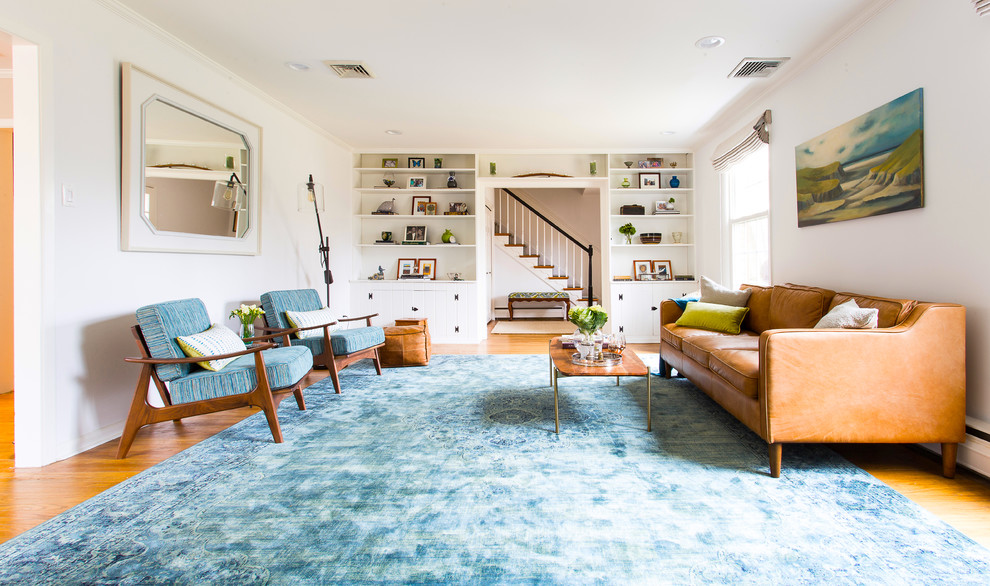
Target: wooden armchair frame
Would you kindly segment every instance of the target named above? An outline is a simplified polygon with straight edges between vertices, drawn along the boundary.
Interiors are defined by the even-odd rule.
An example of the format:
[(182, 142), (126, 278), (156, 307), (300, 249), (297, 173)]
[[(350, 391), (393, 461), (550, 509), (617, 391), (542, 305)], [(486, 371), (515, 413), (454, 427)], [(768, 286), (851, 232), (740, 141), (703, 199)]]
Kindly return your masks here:
[(259, 329), (266, 332), (272, 332), (269, 337), (283, 337), (284, 343), (289, 346), (289, 336), (297, 332), (323, 328), (323, 352), (319, 354), (314, 354), (314, 366), (320, 366), (328, 369), (336, 393), (340, 395), (341, 391), (339, 377), (339, 372), (352, 363), (366, 358), (372, 359), (378, 375), (382, 374), (379, 352), (380, 348), (384, 347), (384, 343), (373, 346), (348, 354), (337, 356), (333, 352), (329, 327), (340, 322), (351, 322), (365, 320), (366, 326), (371, 327), (371, 319), (380, 315), (376, 313), (363, 316), (348, 318), (343, 318), (324, 324), (300, 328), (279, 329), (266, 326)]
[[(270, 387), (262, 351), (276, 346), (272, 343), (258, 343), (242, 351), (220, 355), (201, 357), (166, 359), (152, 358), (140, 326), (133, 326), (131, 329), (141, 354), (140, 358), (125, 357), (125, 362), (141, 364), (142, 368), (124, 429), (119, 441), (116, 459), (123, 459), (127, 454), (139, 429), (145, 425), (172, 420), (178, 423), (182, 418), (248, 406), (256, 406), (264, 411), (275, 442), (282, 443), (283, 437), (277, 417), (277, 406), (289, 394), (293, 395), (300, 410), (306, 409), (302, 392), (303, 376), (295, 385), (273, 391)], [(254, 353), (256, 375), (258, 383), (255, 389), (244, 393), (174, 405), (167, 387), (158, 376), (155, 366), (163, 364), (187, 364), (226, 358), (231, 358)], [(149, 386), (153, 380), (164, 405), (159, 408), (148, 403)], [(287, 336), (275, 334), (245, 339), (250, 342), (281, 337), (287, 341)]]

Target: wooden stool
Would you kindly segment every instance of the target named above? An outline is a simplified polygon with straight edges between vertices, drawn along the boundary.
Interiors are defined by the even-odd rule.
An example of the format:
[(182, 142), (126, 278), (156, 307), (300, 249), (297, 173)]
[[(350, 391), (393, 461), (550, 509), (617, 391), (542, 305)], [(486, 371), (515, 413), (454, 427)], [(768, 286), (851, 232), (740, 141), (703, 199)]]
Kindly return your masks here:
[(385, 346), (379, 350), (380, 359), (382, 367), (428, 366), (431, 353), (431, 342), (426, 319), (397, 319), (394, 326), (384, 327), (385, 339)]

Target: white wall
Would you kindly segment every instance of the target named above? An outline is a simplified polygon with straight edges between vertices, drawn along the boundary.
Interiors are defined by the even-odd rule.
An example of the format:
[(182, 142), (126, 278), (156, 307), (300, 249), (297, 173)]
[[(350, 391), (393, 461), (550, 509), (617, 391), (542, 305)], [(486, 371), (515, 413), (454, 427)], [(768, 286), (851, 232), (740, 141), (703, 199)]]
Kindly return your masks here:
[[(336, 309), (344, 314), (349, 296), (345, 275), (351, 274), (350, 255), (339, 248), (350, 242), (349, 201), (350, 151), (184, 47), (159, 36), (132, 18), (96, 1), (50, 0), (45, 2), (0, 1), (0, 28), (39, 44), (42, 59), (41, 78), (42, 174), (41, 215), (53, 233), (42, 238), (42, 258), (55, 258), (45, 272), (42, 311), (38, 319), (54, 353), (43, 360), (45, 389), (17, 387), (17, 394), (45, 396), (43, 446), (18, 447), (18, 455), (29, 450), (39, 454), (37, 464), (64, 458), (120, 435), (139, 370), (121, 359), (137, 353), (129, 329), (138, 306), (171, 299), (201, 297), (215, 321), (234, 327), (226, 318), (231, 308), (243, 301), (257, 301), (262, 292), (276, 288), (314, 287), (323, 290), (317, 253), (318, 237), (313, 215), (296, 212), (296, 187), (310, 173), (327, 186), (328, 208), (323, 227), (331, 237), (332, 269), (340, 276), (331, 293)], [(262, 127), (262, 255), (249, 257), (213, 255), (121, 252), (119, 244), (119, 185), (120, 179), (119, 64), (130, 62)], [(58, 206), (62, 183), (73, 186), (76, 207)]]
[[(990, 167), (986, 163), (990, 125), (985, 109), (990, 83), (985, 57), (990, 54), (990, 18), (978, 18), (969, 2), (934, 2), (923, 0), (897, 0), (822, 58), (721, 129), (719, 135), (696, 149), (700, 230), (705, 234), (704, 256), (698, 260), (701, 274), (718, 275), (718, 182), (708, 163), (716, 144), (768, 108), (772, 110), (771, 151), (771, 229), (773, 281), (819, 285), (837, 290), (965, 304), (967, 308), (967, 376), (969, 416), (990, 422), (990, 332), (990, 273), (987, 269), (987, 252), (990, 246), (987, 212), (990, 195)], [(797, 225), (794, 146), (919, 87), (924, 88), (924, 145), (925, 203), (922, 209), (799, 229)], [(937, 360), (938, 348), (932, 348), (932, 360)]]

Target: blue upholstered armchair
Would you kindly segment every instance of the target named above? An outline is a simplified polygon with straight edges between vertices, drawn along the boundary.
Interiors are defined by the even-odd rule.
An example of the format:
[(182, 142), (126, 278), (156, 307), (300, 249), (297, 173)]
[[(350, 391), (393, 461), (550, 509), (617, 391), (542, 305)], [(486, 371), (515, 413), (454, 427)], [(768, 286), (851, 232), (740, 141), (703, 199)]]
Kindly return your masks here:
[[(203, 334), (212, 328), (204, 303), (198, 299), (186, 299), (145, 306), (136, 311), (138, 324), (132, 330), (141, 353), (141, 358), (125, 358), (126, 361), (143, 365), (122, 436), (118, 446), (117, 458), (125, 457), (139, 429), (144, 425), (246, 406), (257, 406), (264, 411), (276, 443), (283, 442), (276, 412), (279, 402), (289, 394), (294, 395), (299, 409), (304, 410), (305, 404), (302, 393), (302, 379), (312, 370), (312, 355), (307, 347), (276, 347), (271, 343), (260, 343), (234, 350), (187, 357), (177, 339)], [(159, 408), (148, 403), (149, 386), (153, 381), (165, 406)], [(214, 368), (219, 364), (210, 361), (227, 362), (217, 370), (209, 370), (196, 363), (207, 362)], [(259, 336), (245, 341), (260, 341), (274, 336)], [(231, 333), (235, 347), (238, 342), (236, 334)]]
[[(351, 318), (339, 318), (330, 322), (306, 327), (295, 327), (286, 316), (286, 312), (314, 312), (324, 308), (317, 291), (313, 289), (293, 290), (271, 291), (261, 295), (262, 306), (265, 312), (266, 331), (286, 333), (291, 336), (291, 345), (307, 346), (313, 352), (313, 365), (328, 368), (336, 393), (341, 393), (338, 372), (352, 363), (365, 358), (373, 360), (377, 373), (381, 376), (381, 366), (377, 350), (385, 345), (384, 328), (371, 326), (371, 318), (378, 314)], [(363, 320), (366, 326), (347, 329), (332, 329), (339, 322), (359, 322)], [(322, 335), (305, 338), (296, 337), (297, 332), (322, 329)]]

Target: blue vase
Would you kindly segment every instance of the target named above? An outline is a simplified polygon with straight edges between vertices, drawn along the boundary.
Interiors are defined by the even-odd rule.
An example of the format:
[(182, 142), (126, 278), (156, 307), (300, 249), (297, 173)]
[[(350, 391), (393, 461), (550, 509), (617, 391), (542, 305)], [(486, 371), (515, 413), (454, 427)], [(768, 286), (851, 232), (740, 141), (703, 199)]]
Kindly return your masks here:
[(669, 186), (672, 188), (678, 188), (680, 184), (680, 180), (675, 176), (672, 176), (669, 182)]

